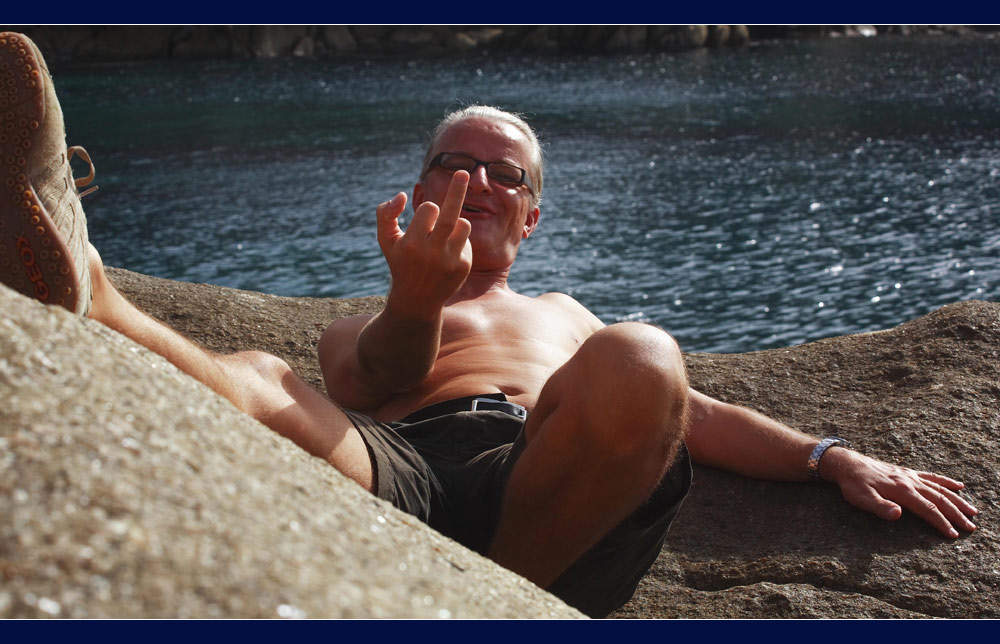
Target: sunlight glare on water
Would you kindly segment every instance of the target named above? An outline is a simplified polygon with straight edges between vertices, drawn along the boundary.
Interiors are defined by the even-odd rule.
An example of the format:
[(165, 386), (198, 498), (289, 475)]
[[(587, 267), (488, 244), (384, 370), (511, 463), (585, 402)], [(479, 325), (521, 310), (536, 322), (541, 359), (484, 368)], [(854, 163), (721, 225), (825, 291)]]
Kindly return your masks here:
[(662, 325), (689, 351), (737, 352), (790, 345), (829, 336), (891, 327), (959, 299), (997, 299), (1000, 288), (1000, 42), (991, 39), (875, 39), (768, 44), (736, 50), (630, 56), (568, 57), (485, 56), (459, 60), (165, 62), (55, 70), (71, 144), (84, 144), (94, 157), (101, 191), (86, 201), (92, 239), (108, 264), (157, 276), (297, 296), (349, 297), (385, 293), (388, 275), (374, 236), (374, 206), (413, 187), (428, 132), (449, 107), (481, 101), (525, 113), (545, 141), (546, 183), (540, 228), (523, 246), (510, 283), (528, 296), (553, 290), (569, 292), (606, 321), (640, 320)]

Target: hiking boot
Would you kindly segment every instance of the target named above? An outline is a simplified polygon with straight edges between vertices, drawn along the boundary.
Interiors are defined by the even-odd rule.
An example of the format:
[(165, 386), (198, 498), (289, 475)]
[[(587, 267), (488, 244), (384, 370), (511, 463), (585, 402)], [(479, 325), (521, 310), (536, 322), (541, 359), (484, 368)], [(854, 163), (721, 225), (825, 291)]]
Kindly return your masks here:
[[(67, 149), (62, 113), (46, 63), (34, 43), (22, 34), (3, 32), (0, 36), (0, 281), (17, 291), (46, 303), (58, 304), (80, 315), (88, 314), (91, 301), (91, 283), (87, 258), (88, 240), (86, 220), (77, 189), (90, 183), (95, 173), (87, 151), (77, 147)], [(90, 176), (74, 181), (69, 160), (77, 154), (90, 165)]]

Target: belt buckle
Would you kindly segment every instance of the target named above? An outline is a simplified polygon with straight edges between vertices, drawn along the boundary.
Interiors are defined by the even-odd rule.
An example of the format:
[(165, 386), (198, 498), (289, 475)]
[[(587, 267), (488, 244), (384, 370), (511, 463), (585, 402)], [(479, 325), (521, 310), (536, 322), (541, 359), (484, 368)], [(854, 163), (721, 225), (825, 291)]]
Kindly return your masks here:
[(490, 398), (476, 398), (471, 401), (471, 411), (484, 410), (494, 410), (503, 412), (523, 420), (527, 417), (527, 411), (523, 406), (507, 401), (501, 401)]

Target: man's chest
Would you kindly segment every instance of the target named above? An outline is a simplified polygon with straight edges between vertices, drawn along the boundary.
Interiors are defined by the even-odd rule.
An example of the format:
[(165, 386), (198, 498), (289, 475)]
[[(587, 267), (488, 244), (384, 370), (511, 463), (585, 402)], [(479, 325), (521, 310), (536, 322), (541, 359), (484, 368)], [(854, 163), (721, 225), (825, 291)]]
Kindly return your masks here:
[(442, 355), (471, 345), (492, 347), (498, 349), (506, 347), (521, 349), (532, 346), (552, 348), (573, 354), (590, 333), (586, 326), (559, 309), (530, 298), (519, 298), (521, 301), (463, 303), (446, 308), (443, 322), (441, 343)]

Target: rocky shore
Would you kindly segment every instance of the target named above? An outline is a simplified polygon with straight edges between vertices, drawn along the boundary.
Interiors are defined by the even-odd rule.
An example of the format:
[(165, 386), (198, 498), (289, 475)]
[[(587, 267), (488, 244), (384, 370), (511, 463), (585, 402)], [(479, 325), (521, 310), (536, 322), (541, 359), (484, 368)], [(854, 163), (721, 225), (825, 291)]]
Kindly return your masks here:
[[(236, 411), (233, 407), (159, 358), (96, 323), (41, 305), (0, 286), (0, 553), (0, 618), (65, 617), (343, 617), (564, 618), (581, 616), (544, 592), (372, 497), (328, 466)], [(967, 482), (966, 494), (980, 510), (977, 531), (952, 542), (909, 515), (890, 524), (847, 506), (832, 486), (757, 482), (699, 466), (694, 486), (659, 558), (634, 597), (614, 618), (848, 618), (1000, 618), (1000, 546), (995, 518), (1000, 500), (1000, 380), (1000, 304), (975, 301), (952, 304), (892, 330), (829, 339), (800, 346), (738, 355), (693, 354), (686, 357), (693, 385), (712, 396), (753, 407), (814, 435), (840, 434), (873, 456), (951, 475)], [(314, 350), (321, 330), (335, 317), (378, 309), (380, 297), (344, 300), (281, 297), (165, 280), (111, 268), (110, 277), (134, 302), (195, 340), (217, 351), (261, 349), (280, 355), (311, 383), (321, 383)]]
[(467, 55), (488, 52), (514, 52), (536, 54), (573, 53), (595, 54), (633, 52), (685, 51), (705, 47), (738, 47), (757, 41), (784, 38), (899, 36), (934, 34), (975, 36), (997, 31), (991, 26), (928, 25), (757, 25), (527, 25), (505, 26), (464, 25), (305, 25), (179, 26), (163, 25), (141, 26), (88, 26), (58, 25), (9, 27), (30, 36), (50, 60), (90, 61), (160, 59), (265, 59), (289, 57), (314, 58), (401, 56)]

